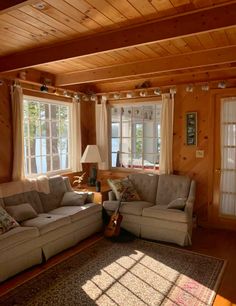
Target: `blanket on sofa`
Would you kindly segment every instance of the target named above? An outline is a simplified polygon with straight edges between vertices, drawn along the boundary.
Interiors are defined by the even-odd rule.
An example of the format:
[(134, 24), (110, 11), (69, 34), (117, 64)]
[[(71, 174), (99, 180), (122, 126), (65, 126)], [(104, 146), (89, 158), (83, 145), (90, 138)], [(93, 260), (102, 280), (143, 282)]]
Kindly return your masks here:
[(49, 180), (47, 176), (39, 176), (39, 177), (31, 179), (25, 179), (25, 180), (6, 183), (0, 185), (0, 198), (3, 198), (18, 194), (19, 194), (31, 191), (36, 191), (48, 194), (50, 193), (49, 182)]

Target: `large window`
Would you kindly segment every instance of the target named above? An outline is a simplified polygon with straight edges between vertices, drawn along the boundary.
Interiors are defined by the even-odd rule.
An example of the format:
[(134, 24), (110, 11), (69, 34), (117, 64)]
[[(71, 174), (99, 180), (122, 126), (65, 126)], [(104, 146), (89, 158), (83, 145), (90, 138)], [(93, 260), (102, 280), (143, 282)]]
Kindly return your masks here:
[(157, 169), (159, 164), (160, 142), (160, 122), (161, 104), (151, 104), (145, 103), (145, 105), (135, 104), (135, 106), (113, 106), (111, 112), (111, 155), (112, 167), (117, 167), (151, 169)]
[(70, 145), (71, 105), (67, 103), (56, 102), (48, 100), (25, 96), (24, 97), (24, 144), (25, 166), (25, 172), (26, 176), (44, 173), (57, 172), (68, 170), (70, 167)]

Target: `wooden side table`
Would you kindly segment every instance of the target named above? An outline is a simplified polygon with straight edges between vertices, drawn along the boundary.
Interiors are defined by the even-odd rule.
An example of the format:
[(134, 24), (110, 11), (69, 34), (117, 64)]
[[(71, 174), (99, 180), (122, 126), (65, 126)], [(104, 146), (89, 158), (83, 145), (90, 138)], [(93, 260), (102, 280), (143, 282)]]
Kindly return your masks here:
[(104, 202), (102, 201), (108, 200), (108, 192), (111, 190), (109, 186), (101, 186), (101, 191), (99, 192), (96, 191), (96, 187), (86, 185), (82, 185), (80, 188), (76, 187), (73, 188), (74, 190), (84, 192), (92, 192), (94, 195), (94, 203), (98, 204), (102, 204)]

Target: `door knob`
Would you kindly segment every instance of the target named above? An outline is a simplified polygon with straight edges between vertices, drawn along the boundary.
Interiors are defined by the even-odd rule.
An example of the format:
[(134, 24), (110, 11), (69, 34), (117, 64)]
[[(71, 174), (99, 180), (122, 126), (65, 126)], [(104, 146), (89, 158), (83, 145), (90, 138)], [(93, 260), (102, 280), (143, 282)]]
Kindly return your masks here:
[(216, 170), (215, 168), (215, 172), (219, 174), (220, 172), (221, 174), (221, 169), (217, 168)]

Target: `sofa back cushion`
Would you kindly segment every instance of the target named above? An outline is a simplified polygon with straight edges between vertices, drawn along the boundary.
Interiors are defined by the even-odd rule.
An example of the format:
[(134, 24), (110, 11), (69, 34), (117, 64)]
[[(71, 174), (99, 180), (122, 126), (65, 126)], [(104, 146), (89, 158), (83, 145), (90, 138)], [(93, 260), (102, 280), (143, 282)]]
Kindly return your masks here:
[(38, 214), (37, 213), (29, 203), (24, 203), (22, 204), (14, 205), (5, 207), (5, 208), (9, 215), (10, 215), (18, 222), (23, 222), (23, 221), (37, 217)]
[(43, 206), (43, 210), (44, 212), (48, 212), (59, 207), (60, 204), (63, 197), (64, 193), (68, 191), (65, 183), (63, 177), (59, 176), (57, 176), (49, 178), (49, 183), (50, 193), (48, 194), (43, 193), (39, 193), (40, 198)]
[(190, 182), (191, 182), (190, 178), (186, 176), (176, 175), (160, 175), (159, 178), (157, 191), (156, 198), (156, 204), (159, 205), (167, 205), (172, 201), (178, 198), (188, 198), (188, 196), (190, 188)]
[(34, 209), (37, 213), (42, 213), (43, 211), (43, 207), (38, 193), (35, 189), (34, 191), (32, 184), (27, 183), (26, 185), (23, 181), (15, 181), (13, 182), (5, 183), (0, 185), (0, 192), (4, 206), (8, 206), (17, 205), (24, 203), (29, 203)]
[(157, 189), (158, 181), (158, 175), (154, 174), (137, 173), (129, 174), (129, 178), (132, 182), (134, 186), (141, 198), (141, 200), (148, 202), (155, 203)]

